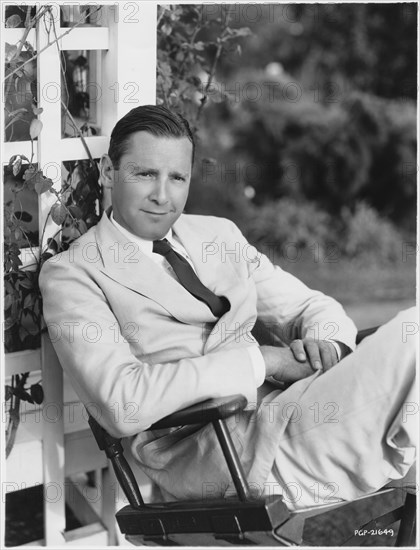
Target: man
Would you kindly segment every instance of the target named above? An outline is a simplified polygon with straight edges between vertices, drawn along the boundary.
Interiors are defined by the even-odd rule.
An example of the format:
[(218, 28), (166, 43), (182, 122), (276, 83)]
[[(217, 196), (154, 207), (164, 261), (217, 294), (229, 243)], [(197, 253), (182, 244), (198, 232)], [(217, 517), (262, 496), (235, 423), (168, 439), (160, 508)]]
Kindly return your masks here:
[[(250, 245), (232, 222), (220, 218), (182, 214), (188, 196), (194, 152), (194, 141), (186, 120), (162, 107), (146, 106), (133, 109), (114, 126), (108, 154), (101, 159), (101, 183), (112, 191), (112, 209), (69, 249), (44, 264), (40, 279), (46, 323), (62, 336), (53, 340), (58, 357), (83, 402), (100, 423), (114, 436), (131, 437), (134, 457), (170, 500), (225, 495), (232, 490), (231, 480), (212, 427), (182, 427), (176, 430), (143, 433), (150, 425), (170, 413), (206, 399), (240, 393), (246, 396), (250, 407), (240, 417), (230, 418), (227, 423), (250, 484), (258, 493), (283, 493), (290, 508), (299, 508), (341, 499), (352, 499), (404, 476), (415, 458), (415, 416), (408, 404), (414, 402), (415, 338), (401, 336), (405, 326), (415, 323), (414, 311), (403, 312), (360, 345), (354, 354), (356, 329), (338, 302), (309, 288), (271, 262)], [(257, 319), (269, 328), (274, 345), (259, 345), (251, 333)], [(278, 389), (279, 382), (289, 386), (286, 390)]]

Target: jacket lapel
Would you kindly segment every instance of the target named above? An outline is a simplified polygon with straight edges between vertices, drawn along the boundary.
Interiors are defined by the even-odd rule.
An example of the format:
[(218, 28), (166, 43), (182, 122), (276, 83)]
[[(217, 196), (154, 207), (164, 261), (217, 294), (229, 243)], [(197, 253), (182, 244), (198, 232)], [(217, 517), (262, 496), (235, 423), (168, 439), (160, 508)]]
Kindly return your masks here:
[[(256, 301), (251, 294), (252, 290), (247, 283), (239, 277), (232, 266), (230, 261), (223, 261), (222, 250), (223, 237), (215, 231), (212, 237), (207, 231), (203, 231), (197, 223), (191, 222), (189, 218), (182, 215), (174, 225), (174, 231), (188, 253), (193, 263), (200, 281), (217, 295), (226, 297), (231, 305), (230, 310), (217, 321), (206, 341), (203, 353), (209, 353), (222, 345), (224, 346), (230, 343), (238, 343), (238, 337), (243, 339), (242, 345), (245, 341), (248, 345), (254, 340), (250, 333), (257, 315), (256, 308)], [(245, 334), (246, 327), (250, 327), (249, 333)]]
[(174, 279), (143, 253), (135, 243), (131, 242), (112, 224), (105, 212), (96, 228), (96, 238), (102, 260), (100, 270), (106, 275), (121, 285), (147, 297), (164, 307), (170, 314), (181, 322), (190, 323), (210, 322), (218, 320), (213, 315), (207, 305), (196, 299)]
[(237, 277), (229, 262), (221, 262), (221, 236), (216, 231), (212, 234), (202, 229), (195, 220), (195, 222), (185, 216), (181, 216), (174, 225), (173, 229), (192, 261), (198, 277), (203, 284), (218, 296), (225, 296), (229, 299), (229, 294), (232, 289), (232, 276)]

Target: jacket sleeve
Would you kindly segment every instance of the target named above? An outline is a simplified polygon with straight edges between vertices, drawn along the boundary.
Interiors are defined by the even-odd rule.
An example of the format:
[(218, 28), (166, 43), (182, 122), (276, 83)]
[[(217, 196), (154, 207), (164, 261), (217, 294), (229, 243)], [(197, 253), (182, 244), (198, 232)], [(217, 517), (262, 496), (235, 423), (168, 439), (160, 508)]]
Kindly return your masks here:
[(257, 317), (268, 327), (270, 332), (276, 336), (287, 345), (295, 338), (313, 338), (319, 340), (333, 340), (341, 342), (354, 351), (357, 329), (353, 322), (346, 314), (342, 306), (334, 299), (320, 292), (311, 289), (298, 279), (278, 266), (273, 264), (268, 257), (260, 252), (247, 241), (235, 224), (229, 222), (231, 237), (234, 243), (240, 242), (241, 252), (241, 257), (245, 259), (248, 271), (248, 276), (254, 280), (257, 292)]
[(78, 395), (92, 415), (114, 436), (125, 437), (139, 433), (161, 418), (176, 411), (209, 398), (243, 393), (250, 403), (256, 401), (256, 383), (251, 359), (246, 347), (216, 352), (193, 358), (187, 358), (174, 362), (151, 364), (142, 361), (134, 356), (119, 330), (117, 321), (104, 294), (92, 277), (81, 267), (59, 257), (59, 261), (47, 261), (41, 270), (40, 285), (43, 298), (43, 311), (50, 337), (62, 366), (71, 380)]

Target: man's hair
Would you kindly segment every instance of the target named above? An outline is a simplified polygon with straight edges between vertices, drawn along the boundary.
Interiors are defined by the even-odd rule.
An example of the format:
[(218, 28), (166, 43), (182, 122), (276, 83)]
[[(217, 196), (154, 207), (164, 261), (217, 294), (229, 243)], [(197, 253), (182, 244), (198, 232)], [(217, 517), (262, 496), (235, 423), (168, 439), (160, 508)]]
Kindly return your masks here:
[(108, 153), (115, 169), (118, 169), (121, 158), (127, 150), (130, 137), (133, 133), (140, 132), (147, 132), (157, 137), (169, 137), (178, 138), (187, 137), (192, 144), (192, 161), (194, 158), (195, 146), (193, 134), (187, 121), (181, 114), (172, 112), (168, 109), (162, 106), (145, 105), (133, 109), (118, 121), (112, 131)]

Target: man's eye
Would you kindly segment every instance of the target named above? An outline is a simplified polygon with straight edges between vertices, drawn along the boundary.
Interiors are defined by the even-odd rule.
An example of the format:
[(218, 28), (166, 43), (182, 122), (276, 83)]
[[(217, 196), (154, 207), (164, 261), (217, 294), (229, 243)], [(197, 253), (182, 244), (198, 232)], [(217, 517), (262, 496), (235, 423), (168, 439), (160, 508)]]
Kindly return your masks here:
[(186, 178), (182, 176), (178, 176), (176, 175), (172, 178), (175, 179), (177, 181), (186, 181)]
[(135, 175), (139, 177), (145, 177), (149, 178), (153, 177), (154, 174), (151, 172), (139, 172), (135, 174)]

